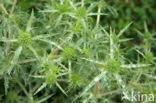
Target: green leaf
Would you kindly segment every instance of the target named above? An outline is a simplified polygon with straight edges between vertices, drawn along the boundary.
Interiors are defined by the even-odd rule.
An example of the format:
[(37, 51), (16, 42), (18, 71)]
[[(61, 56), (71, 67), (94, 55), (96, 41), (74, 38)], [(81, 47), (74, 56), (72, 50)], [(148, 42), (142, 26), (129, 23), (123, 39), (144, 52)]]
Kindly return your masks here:
[(49, 44), (53, 45), (58, 48), (62, 50), (63, 48), (59, 45), (56, 43), (55, 42), (43, 39), (38, 39)]
[(29, 46), (29, 48), (33, 53), (38, 60), (40, 61), (40, 58), (35, 49), (31, 46)]
[(5, 42), (17, 42), (19, 40), (15, 39), (11, 39), (4, 38), (0, 39), (0, 41)]
[(43, 98), (36, 103), (43, 103), (55, 94), (50, 94), (52, 95), (49, 95)]
[(36, 91), (33, 95), (35, 95), (47, 86), (46, 82), (45, 84), (44, 82)]
[(68, 95), (67, 94), (60, 85), (56, 82), (56, 86), (62, 91), (63, 95), (64, 93), (67, 97)]
[(27, 32), (31, 32), (29, 31), (33, 28), (31, 27), (33, 22), (34, 16), (34, 11), (32, 9), (31, 15), (27, 24), (26, 31)]
[(5, 91), (5, 96), (8, 92), (9, 86), (9, 81), (7, 75), (4, 79), (4, 83)]
[(138, 68), (147, 67), (151, 65), (152, 64), (128, 64), (126, 65), (121, 65), (122, 68)]
[(9, 67), (7, 72), (9, 73), (7, 74), (10, 74), (12, 70), (17, 63), (22, 50), (22, 46), (20, 46), (15, 52), (15, 54), (12, 61), (11, 62), (11, 66)]
[(119, 32), (118, 37), (120, 37), (129, 27), (133, 22), (130, 23), (126, 26)]
[(92, 87), (100, 80), (105, 76), (107, 72), (105, 71), (104, 71), (97, 76), (89, 83), (87, 87), (85, 87), (85, 88), (82, 93), (81, 93), (77, 96), (76, 97), (72, 102), (72, 103), (76, 100), (81, 97), (87, 92), (88, 92), (88, 90)]

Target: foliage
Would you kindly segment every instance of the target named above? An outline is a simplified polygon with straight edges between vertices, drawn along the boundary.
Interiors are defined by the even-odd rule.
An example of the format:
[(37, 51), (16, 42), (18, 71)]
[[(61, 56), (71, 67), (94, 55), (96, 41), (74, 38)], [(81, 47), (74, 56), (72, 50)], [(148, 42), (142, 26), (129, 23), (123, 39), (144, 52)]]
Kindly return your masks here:
[(134, 0), (77, 0), (16, 0), (0, 0), (0, 89), (0, 103), (48, 103), (52, 102), (57, 103), (115, 103), (120, 102), (129, 103), (130, 101), (126, 100), (122, 100), (122, 96), (125, 95), (129, 96), (132, 90), (138, 91), (140, 93), (154, 94), (156, 97), (156, 85), (155, 81), (156, 69), (156, 52), (155, 13), (155, 4), (156, 4), (155, 0), (144, 0), (139, 2)]

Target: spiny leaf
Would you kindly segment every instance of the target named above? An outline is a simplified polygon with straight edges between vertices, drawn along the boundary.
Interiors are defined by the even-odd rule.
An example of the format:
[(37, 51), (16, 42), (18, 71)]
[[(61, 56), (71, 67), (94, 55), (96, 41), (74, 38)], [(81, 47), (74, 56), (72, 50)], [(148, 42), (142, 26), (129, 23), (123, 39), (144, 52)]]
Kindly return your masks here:
[(130, 98), (130, 96), (126, 85), (125, 82), (124, 82), (119, 74), (115, 74), (115, 77), (119, 85), (121, 85), (124, 96), (122, 99), (127, 99), (125, 98), (124, 97)]
[(130, 23), (126, 26), (119, 32), (118, 37), (120, 37), (129, 27), (133, 22)]
[(83, 59), (96, 64), (105, 65), (106, 63), (99, 61), (91, 59), (85, 58), (81, 58), (79, 59)]
[(55, 94), (50, 94), (52, 95), (49, 95), (43, 98), (36, 103), (43, 103), (44, 102), (54, 95)]
[(33, 53), (38, 60), (40, 61), (40, 58), (35, 49), (31, 46), (29, 46), (29, 48)]
[(4, 38), (0, 39), (0, 41), (5, 42), (17, 42), (19, 40), (15, 39), (11, 39)]
[(6, 14), (8, 15), (8, 13), (6, 9), (3, 4), (0, 3), (0, 11), (2, 11)]
[(35, 95), (47, 86), (46, 82), (45, 84), (44, 82), (36, 91), (33, 95)]
[(144, 36), (144, 34), (138, 30), (137, 29), (133, 29), (141, 36)]
[(67, 96), (69, 96), (67, 94), (60, 85), (56, 82), (56, 85), (62, 92), (63, 93)]
[(92, 16), (101, 15), (109, 15), (105, 13), (89, 13), (88, 16)]
[(22, 50), (22, 46), (20, 46), (15, 52), (15, 54), (12, 61), (11, 60), (11, 65), (8, 69), (8, 73), (9, 75), (16, 64), (17, 64), (19, 56), (20, 56)]
[(9, 83), (9, 81), (7, 75), (4, 79), (4, 81), (5, 93), (6, 95), (8, 93)]
[(56, 43), (55, 42), (43, 39), (38, 39), (42, 41), (50, 44), (53, 45), (62, 50), (63, 48), (59, 45)]
[(114, 43), (113, 39), (112, 28), (110, 26), (110, 58), (113, 59), (114, 59)]
[(152, 64), (128, 64), (126, 65), (121, 65), (122, 68), (136, 68), (147, 67), (151, 65)]
[(124, 39), (120, 39), (119, 42), (124, 42), (129, 41), (134, 39), (132, 38), (126, 38)]
[(41, 10), (38, 12), (49, 13), (54, 13), (59, 11), (57, 10)]
[(144, 28), (146, 33), (149, 32), (147, 25), (146, 21), (145, 23), (144, 21)]
[(31, 15), (27, 24), (26, 31), (26, 32), (30, 32), (31, 28), (32, 29), (31, 25), (32, 26), (34, 15), (34, 11), (32, 9)]
[(102, 73), (97, 76), (91, 81), (87, 87), (86, 86), (82, 93), (79, 94), (72, 102), (72, 103), (76, 100), (84, 95), (89, 89), (95, 85), (95, 83), (96, 83), (100, 80), (105, 76), (107, 72), (105, 71), (102, 72)]

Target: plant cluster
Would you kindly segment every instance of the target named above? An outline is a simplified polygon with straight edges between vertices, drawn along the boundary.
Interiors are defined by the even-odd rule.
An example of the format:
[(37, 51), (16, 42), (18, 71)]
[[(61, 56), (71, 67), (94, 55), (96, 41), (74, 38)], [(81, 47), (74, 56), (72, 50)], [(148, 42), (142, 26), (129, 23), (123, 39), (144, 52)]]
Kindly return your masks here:
[[(127, 0), (123, 1), (115, 0), (49, 0), (34, 0), (30, 1), (22, 0), (0, 0), (0, 89), (0, 103), (52, 103), (50, 102), (58, 103), (114, 103), (123, 102), (127, 103), (131, 102), (127, 99), (122, 100), (122, 96), (126, 94), (128, 98), (130, 93), (133, 90), (137, 91), (142, 94), (147, 93), (156, 95), (156, 85), (155, 81), (156, 69), (156, 47), (155, 38), (156, 34), (154, 29), (155, 25), (151, 22), (155, 22), (154, 9), (149, 7), (152, 6), (156, 3), (154, 0), (148, 1), (140, 1), (140, 3), (133, 0), (131, 2)], [(146, 7), (148, 13), (152, 14), (152, 16), (148, 18), (148, 14), (143, 14)], [(138, 21), (137, 21), (134, 16), (142, 18)], [(143, 10), (137, 8), (142, 6)]]

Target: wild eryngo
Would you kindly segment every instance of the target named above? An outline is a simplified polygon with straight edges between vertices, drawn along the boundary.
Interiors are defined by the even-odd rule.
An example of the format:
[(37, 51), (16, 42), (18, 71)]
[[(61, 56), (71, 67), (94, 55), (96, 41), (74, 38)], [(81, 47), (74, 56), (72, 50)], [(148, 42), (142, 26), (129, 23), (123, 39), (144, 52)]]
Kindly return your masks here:
[[(88, 103), (92, 102), (97, 103), (123, 102), (127, 103), (131, 101), (126, 100), (122, 101), (122, 95), (130, 96), (130, 91), (133, 90), (137, 91), (141, 94), (150, 93), (156, 93), (155, 86), (155, 52), (155, 32), (154, 25), (155, 17), (148, 14), (155, 13), (154, 9), (150, 8), (155, 2), (154, 0), (137, 2), (133, 1), (122, 1), (84, 0), (43, 0), (31, 1), (19, 0), (21, 1), (13, 0), (12, 1), (6, 0), (2, 0), (0, 4), (0, 82), (0, 102), (13, 103), (22, 103), (20, 102), (29, 103), (47, 103), (51, 102), (66, 103)], [(147, 5), (142, 7), (142, 3)], [(143, 9), (136, 9), (141, 7)]]

